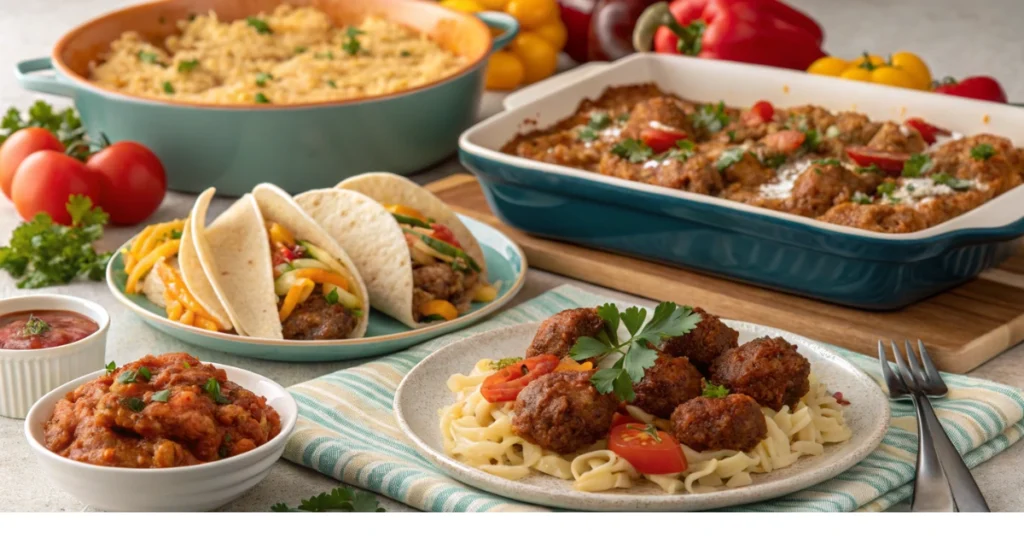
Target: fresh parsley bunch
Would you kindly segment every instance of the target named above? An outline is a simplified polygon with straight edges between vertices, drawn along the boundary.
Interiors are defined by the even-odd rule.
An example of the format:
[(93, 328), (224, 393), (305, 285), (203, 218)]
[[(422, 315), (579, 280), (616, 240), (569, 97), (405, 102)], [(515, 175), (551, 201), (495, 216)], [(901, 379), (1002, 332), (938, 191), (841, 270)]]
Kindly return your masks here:
[(339, 487), (334, 489), (329, 493), (322, 493), (316, 496), (300, 501), (300, 505), (296, 508), (292, 508), (283, 503), (274, 504), (270, 509), (275, 512), (385, 512), (384, 508), (380, 507), (376, 495), (363, 491), (357, 492), (347, 487)]
[(41, 127), (53, 132), (65, 147), (70, 147), (75, 143), (83, 141), (85, 137), (85, 132), (80, 119), (73, 107), (68, 107), (56, 112), (50, 104), (39, 99), (28, 110), (28, 119), (23, 118), (21, 113), (16, 107), (10, 107), (0, 120), (0, 145), (16, 131), (29, 127)]
[[(590, 380), (598, 391), (604, 394), (613, 392), (620, 400), (631, 401), (636, 397), (632, 386), (642, 380), (646, 369), (653, 366), (658, 357), (658, 352), (650, 347), (659, 344), (662, 340), (687, 334), (695, 328), (702, 318), (688, 306), (678, 306), (672, 302), (662, 302), (655, 309), (650, 321), (644, 325), (648, 310), (632, 306), (621, 313), (615, 304), (607, 303), (597, 308), (598, 315), (605, 321), (604, 330), (595, 338), (586, 336), (579, 338), (570, 351), (570, 357), (578, 361), (601, 358), (617, 354), (619, 358), (612, 367), (597, 370)], [(620, 343), (618, 335), (620, 324), (628, 331), (630, 338)]]

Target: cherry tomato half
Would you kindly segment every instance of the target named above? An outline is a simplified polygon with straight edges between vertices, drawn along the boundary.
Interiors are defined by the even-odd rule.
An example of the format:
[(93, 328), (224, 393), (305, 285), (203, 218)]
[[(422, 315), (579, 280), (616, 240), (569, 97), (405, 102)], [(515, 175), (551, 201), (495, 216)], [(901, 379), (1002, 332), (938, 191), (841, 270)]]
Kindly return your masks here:
[(762, 100), (753, 104), (750, 109), (743, 114), (744, 124), (753, 125), (771, 122), (774, 116), (774, 107), (770, 102)]
[(799, 149), (806, 139), (806, 134), (800, 131), (792, 130), (784, 130), (767, 135), (763, 141), (764, 145), (777, 151), (784, 153), (791, 153)]
[(539, 355), (511, 365), (487, 377), (481, 387), (481, 394), (486, 400), (492, 403), (510, 401), (514, 401), (520, 392), (532, 381), (555, 370), (559, 362), (559, 358), (553, 355)]
[(12, 181), (19, 166), (30, 154), (44, 150), (51, 150), (62, 152), (66, 149), (54, 134), (45, 128), (37, 127), (30, 127), (17, 131), (9, 136), (0, 148), (0, 187), (5, 195), (11, 200), (12, 193)]
[(42, 212), (49, 214), (54, 222), (71, 226), (72, 220), (66, 208), (69, 197), (73, 194), (81, 194), (90, 198), (95, 206), (100, 204), (104, 179), (100, 173), (90, 169), (83, 163), (59, 151), (51, 150), (42, 150), (29, 155), (18, 168), (12, 183), (12, 200), (20, 216), (26, 220), (31, 220), (37, 213)]
[(445, 225), (437, 223), (432, 223), (431, 226), (433, 232), (432, 236), (437, 239), (443, 241), (461, 249), (462, 247), (452, 231)]
[(870, 166), (873, 164), (885, 172), (898, 176), (902, 172), (905, 162), (909, 159), (910, 155), (905, 153), (899, 153), (876, 150), (865, 146), (852, 146), (846, 148), (846, 152), (850, 159), (860, 166)]
[(920, 118), (915, 117), (905, 120), (905, 125), (917, 131), (921, 135), (923, 140), (929, 145), (934, 143), (937, 139), (937, 135), (948, 136), (952, 135), (950, 131), (933, 125)]
[(100, 173), (105, 179), (103, 183), (102, 207), (110, 216), (110, 221), (117, 225), (132, 225), (143, 221), (155, 212), (161, 203), (166, 193), (166, 175), (163, 165), (154, 153), (139, 143), (128, 141), (121, 141), (110, 145), (91, 156), (86, 163), (87, 168)]
[(640, 134), (641, 141), (652, 149), (656, 153), (661, 153), (669, 150), (675, 147), (677, 142), (687, 138), (687, 133), (680, 131), (665, 130), (652, 128), (643, 128)]
[(685, 471), (687, 467), (687, 462), (679, 443), (671, 434), (657, 429), (652, 425), (628, 423), (614, 427), (611, 431), (607, 447), (621, 457), (627, 460), (640, 474), (667, 474)]

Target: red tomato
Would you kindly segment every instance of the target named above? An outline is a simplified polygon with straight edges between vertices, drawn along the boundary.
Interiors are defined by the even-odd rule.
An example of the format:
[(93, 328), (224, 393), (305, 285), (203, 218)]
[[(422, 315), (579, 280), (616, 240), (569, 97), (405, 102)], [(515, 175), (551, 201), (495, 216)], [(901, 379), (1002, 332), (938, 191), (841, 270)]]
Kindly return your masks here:
[(680, 131), (663, 130), (652, 128), (643, 128), (640, 134), (641, 141), (652, 149), (656, 153), (661, 153), (669, 150), (675, 147), (677, 142), (687, 138), (687, 133)]
[(885, 172), (895, 175), (899, 175), (902, 171), (905, 162), (909, 159), (910, 155), (905, 153), (900, 153), (881, 151), (864, 146), (853, 146), (846, 148), (846, 152), (850, 159), (860, 166), (870, 166), (873, 164)]
[(933, 125), (920, 118), (908, 118), (904, 123), (909, 127), (919, 132), (923, 139), (928, 144), (933, 144), (937, 139), (936, 135), (948, 136), (952, 135), (950, 131)]
[(437, 239), (446, 242), (458, 248), (463, 248), (459, 242), (455, 237), (454, 233), (446, 226), (438, 223), (432, 223), (431, 226), (433, 232), (432, 236)]
[(612, 426), (613, 428), (620, 425), (633, 423), (642, 424), (642, 422), (634, 418), (629, 414), (620, 412), (616, 412), (613, 416)]
[(81, 194), (90, 198), (95, 206), (101, 199), (104, 178), (97, 172), (88, 168), (85, 164), (59, 151), (51, 150), (44, 150), (29, 155), (18, 168), (12, 183), (12, 200), (20, 216), (26, 220), (31, 220), (38, 212), (44, 212), (50, 215), (55, 222), (69, 226), (73, 221), (65, 207), (71, 194)]
[(629, 461), (639, 473), (648, 474), (667, 474), (681, 472), (687, 470), (687, 462), (678, 441), (669, 433), (658, 430), (653, 425), (639, 424), (624, 424), (614, 427), (611, 431), (607, 447), (621, 457)]
[(762, 100), (757, 102), (747, 111), (743, 115), (744, 123), (751, 125), (755, 125), (761, 123), (766, 123), (771, 122), (774, 116), (774, 107), (770, 102)]
[(100, 173), (104, 178), (102, 207), (110, 216), (110, 221), (117, 225), (130, 225), (140, 223), (154, 213), (162, 201), (166, 192), (166, 176), (164, 168), (157, 156), (144, 146), (135, 142), (121, 141), (113, 144), (92, 155), (87, 162), (87, 167)]
[(6, 141), (0, 147), (0, 187), (5, 195), (10, 199), (12, 182), (19, 165), (32, 153), (43, 150), (52, 150), (64, 153), (65, 147), (54, 134), (45, 128), (37, 127), (31, 127), (17, 131), (8, 137)]
[(524, 360), (509, 366), (487, 377), (481, 387), (481, 394), (488, 401), (493, 403), (515, 400), (521, 390), (534, 380), (555, 370), (559, 362), (559, 358), (553, 355), (541, 355)]
[(806, 139), (806, 134), (800, 131), (792, 130), (785, 130), (773, 133), (766, 136), (763, 141), (764, 145), (783, 153), (791, 153), (799, 149)]

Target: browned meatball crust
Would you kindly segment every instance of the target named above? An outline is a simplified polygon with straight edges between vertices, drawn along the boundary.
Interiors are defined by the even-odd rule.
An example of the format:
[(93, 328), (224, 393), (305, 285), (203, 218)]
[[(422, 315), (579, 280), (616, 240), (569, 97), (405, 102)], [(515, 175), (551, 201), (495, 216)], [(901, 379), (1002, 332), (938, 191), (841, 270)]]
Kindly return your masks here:
[(577, 308), (560, 312), (550, 317), (541, 324), (534, 338), (526, 352), (526, 357), (532, 357), (545, 354), (550, 354), (559, 357), (565, 357), (579, 338), (583, 336), (595, 337), (604, 329), (604, 322), (598, 314), (596, 308)]
[(712, 381), (716, 384), (724, 385), (735, 393), (745, 394), (751, 397), (761, 405), (777, 411), (784, 405), (794, 406), (809, 389), (810, 363), (799, 354), (796, 347), (780, 337), (773, 338), (761, 337), (728, 351), (715, 360), (712, 366)]
[(654, 365), (646, 370), (643, 379), (634, 385), (635, 398), (632, 404), (648, 413), (667, 419), (678, 405), (701, 395), (702, 389), (702, 375), (689, 361), (686, 357), (674, 357), (663, 354), (656, 361)]
[(757, 402), (748, 396), (741, 394), (730, 394), (722, 398), (698, 397), (678, 406), (671, 416), (672, 432), (678, 441), (697, 451), (729, 449), (727, 450), (747, 451), (753, 449), (759, 442), (767, 437), (767, 427), (765, 418)]
[(562, 454), (573, 453), (602, 439), (609, 433), (613, 417), (619, 405), (613, 394), (600, 394), (589, 381), (594, 371), (563, 371), (545, 375), (532, 382), (519, 393), (514, 405), (512, 427), (516, 434), (546, 449)]
[(701, 316), (702, 320), (692, 331), (684, 335), (667, 340), (662, 346), (662, 352), (674, 357), (687, 357), (690, 363), (706, 376), (709, 374), (710, 365), (714, 359), (727, 350), (737, 346), (739, 333), (723, 323), (718, 316), (709, 313), (700, 307), (696, 307), (693, 311)]

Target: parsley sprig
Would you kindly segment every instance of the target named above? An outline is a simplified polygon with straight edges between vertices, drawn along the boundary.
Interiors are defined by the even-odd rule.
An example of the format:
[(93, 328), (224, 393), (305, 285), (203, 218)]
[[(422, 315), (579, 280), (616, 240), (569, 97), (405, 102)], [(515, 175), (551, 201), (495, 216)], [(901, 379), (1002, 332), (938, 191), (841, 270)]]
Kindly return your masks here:
[(51, 329), (51, 327), (48, 323), (32, 314), (31, 313), (21, 332), (23, 336), (37, 336), (45, 333)]
[(981, 161), (987, 160), (995, 155), (996, 151), (992, 145), (984, 143), (975, 145), (970, 151), (970, 154), (973, 159)]
[(720, 131), (729, 124), (731, 120), (725, 111), (724, 101), (720, 101), (716, 104), (706, 104), (701, 106), (691, 117), (691, 122), (695, 128), (702, 129), (708, 133), (715, 133)]
[(273, 34), (272, 30), (268, 24), (263, 20), (256, 17), (251, 16), (246, 18), (247, 25), (255, 29), (256, 32), (260, 34)]
[(720, 172), (741, 161), (747, 152), (747, 149), (741, 146), (735, 146), (724, 150), (721, 153), (715, 164), (716, 169)]
[[(659, 353), (655, 349), (648, 348), (648, 344), (658, 344), (664, 339), (688, 334), (701, 320), (701, 316), (685, 306), (681, 307), (671, 302), (663, 302), (656, 307), (650, 321), (644, 325), (648, 310), (631, 306), (621, 313), (615, 304), (607, 303), (597, 308), (598, 315), (606, 322), (604, 328), (597, 338), (585, 336), (578, 339), (568, 355), (576, 361), (581, 361), (618, 355), (618, 359), (611, 368), (599, 369), (590, 380), (600, 393), (614, 393), (620, 400), (631, 401), (636, 397), (632, 386), (643, 379), (645, 370), (654, 365)], [(631, 337), (620, 343), (618, 335), (620, 324), (625, 327)]]
[(354, 56), (362, 50), (362, 46), (358, 38), (359, 35), (365, 34), (365, 32), (355, 27), (348, 27), (345, 32), (346, 37), (343, 43), (342, 48), (345, 52), (351, 56)]
[(205, 384), (204, 389), (207, 394), (218, 404), (223, 404), (230, 403), (230, 400), (221, 394), (219, 382), (214, 378), (209, 378)]
[(591, 113), (587, 124), (578, 131), (578, 139), (585, 142), (595, 141), (598, 137), (598, 131), (602, 130), (608, 127), (613, 123), (608, 113), (598, 111)]
[(901, 175), (904, 177), (924, 177), (926, 173), (932, 169), (933, 163), (930, 156), (926, 154), (914, 154), (904, 163)]
[(652, 149), (643, 142), (637, 139), (627, 138), (613, 147), (611, 151), (613, 154), (627, 160), (631, 163), (638, 163), (646, 161), (652, 157), (654, 153)]
[(376, 496), (368, 492), (362, 491), (356, 491), (347, 487), (338, 487), (327, 493), (323, 493), (300, 501), (300, 505), (296, 508), (292, 508), (283, 503), (274, 504), (270, 509), (274, 512), (385, 512), (384, 508), (380, 507)]
[(722, 385), (717, 385), (707, 381), (703, 387), (702, 396), (708, 398), (723, 398), (729, 394), (729, 389)]
[(73, 107), (68, 107), (58, 111), (45, 101), (38, 100), (27, 110), (27, 118), (23, 117), (21, 112), (16, 107), (9, 107), (0, 121), (0, 145), (16, 131), (29, 127), (42, 127), (54, 133), (65, 147), (70, 147), (76, 143), (84, 140), (85, 132), (80, 119)]

